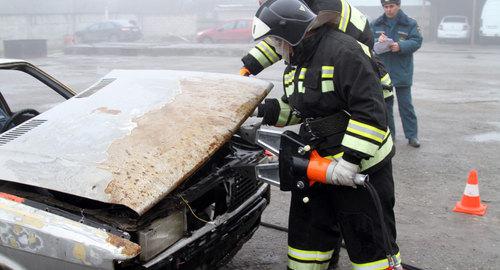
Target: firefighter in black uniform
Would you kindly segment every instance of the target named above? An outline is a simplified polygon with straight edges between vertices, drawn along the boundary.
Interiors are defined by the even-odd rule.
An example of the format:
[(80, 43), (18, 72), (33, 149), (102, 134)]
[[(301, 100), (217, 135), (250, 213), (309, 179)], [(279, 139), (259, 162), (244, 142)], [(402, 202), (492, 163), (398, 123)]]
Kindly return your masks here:
[[(315, 184), (305, 191), (292, 191), (289, 221), (288, 250), (288, 269), (327, 269), (340, 233), (334, 229), (338, 224), (346, 243), (347, 251), (355, 269), (401, 269), (401, 262), (396, 241), (396, 232), (393, 208), (395, 202), (391, 160), (394, 153), (394, 147), (387, 125), (386, 113), (380, 80), (377, 75), (377, 63), (371, 59), (370, 48), (341, 31), (325, 25), (312, 28), (318, 18), (301, 0), (269, 0), (260, 7), (254, 19), (253, 34), (255, 40), (265, 38), (271, 40), (290, 60), (283, 77), (285, 93), (281, 99), (268, 99), (258, 108), (259, 115), (263, 117), (263, 123), (279, 126), (301, 123), (300, 135), (318, 150), (321, 155), (338, 160), (329, 182), (336, 185)], [(375, 188), (381, 201), (384, 223), (387, 228), (393, 251), (388, 258), (384, 249), (381, 224), (370, 196), (365, 188), (355, 188), (354, 178), (357, 173), (369, 174), (371, 183)], [(341, 136), (328, 132), (342, 129)]]

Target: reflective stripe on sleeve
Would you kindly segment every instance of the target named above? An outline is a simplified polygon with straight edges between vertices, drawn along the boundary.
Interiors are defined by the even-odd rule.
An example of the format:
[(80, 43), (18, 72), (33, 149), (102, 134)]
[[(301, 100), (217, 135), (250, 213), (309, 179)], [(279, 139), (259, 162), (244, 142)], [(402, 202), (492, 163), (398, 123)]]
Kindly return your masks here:
[[(387, 259), (384, 259), (373, 262), (365, 263), (362, 264), (352, 263), (353, 267), (354, 270), (384, 270), (389, 268), (389, 263)], [(399, 253), (395, 255), (396, 259), (395, 265), (400, 265), (401, 263), (400, 253), (398, 252)]]
[(260, 41), (256, 46), (267, 58), (271, 64), (278, 62), (280, 59), (278, 55), (272, 46), (270, 46), (267, 42), (263, 41)]
[(307, 68), (301, 68), (299, 76), (298, 87), (298, 92), (301, 93), (305, 93), (305, 89), (303, 81), (305, 79), (306, 71), (307, 73)]
[(387, 132), (386, 139), (386, 140), (381, 147), (377, 151), (374, 156), (368, 159), (369, 160), (363, 159), (361, 162), (360, 167), (361, 171), (367, 170), (368, 169), (384, 160), (391, 152), (393, 148), (393, 145), (392, 136), (390, 136), (390, 132)]
[(339, 30), (343, 31), (341, 32), (346, 32), (347, 27), (350, 15), (350, 5), (345, 0), (341, 0), (342, 7), (340, 23), (339, 24)]
[(280, 111), (277, 122), (275, 125), (278, 127), (282, 127), (286, 126), (291, 113), (291, 109), (289, 105), (281, 100), (282, 99), (278, 99), (278, 100), (280, 107)]
[(330, 262), (325, 262), (320, 264), (316, 263), (308, 263), (300, 262), (289, 259), (288, 262), (288, 268), (294, 270), (324, 270), (328, 269), (329, 263)]
[(333, 250), (322, 252), (324, 251), (313, 251), (296, 249), (289, 246), (288, 249), (288, 256), (295, 259), (303, 261), (315, 261), (319, 262), (328, 261), (330, 260), (333, 254)]
[(371, 139), (380, 143), (384, 140), (385, 137), (387, 132), (379, 129), (377, 128), (361, 122), (351, 119), (348, 124), (347, 131), (361, 136), (364, 137)]
[(262, 66), (263, 68), (267, 68), (268, 67), (272, 64), (268, 59), (260, 50), (256, 48), (252, 48), (249, 52), (249, 54), (253, 56)]
[(344, 146), (352, 149), (366, 154), (370, 156), (374, 156), (374, 155), (380, 147), (378, 145), (368, 141), (352, 136), (348, 134), (345, 134), (342, 141), (342, 145), (344, 145)]

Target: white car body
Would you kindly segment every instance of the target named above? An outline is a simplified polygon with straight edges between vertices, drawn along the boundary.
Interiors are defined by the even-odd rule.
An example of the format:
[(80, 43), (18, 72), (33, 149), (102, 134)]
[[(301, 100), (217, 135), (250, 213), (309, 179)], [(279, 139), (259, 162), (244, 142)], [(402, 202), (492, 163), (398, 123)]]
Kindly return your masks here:
[(467, 17), (463, 16), (446, 16), (443, 17), (439, 26), (437, 34), (438, 40), (468, 40), (470, 37), (470, 26)]
[(500, 9), (500, 0), (487, 0), (484, 6), (482, 11), (481, 18), (480, 37), (487, 38), (500, 37), (500, 15), (499, 17)]

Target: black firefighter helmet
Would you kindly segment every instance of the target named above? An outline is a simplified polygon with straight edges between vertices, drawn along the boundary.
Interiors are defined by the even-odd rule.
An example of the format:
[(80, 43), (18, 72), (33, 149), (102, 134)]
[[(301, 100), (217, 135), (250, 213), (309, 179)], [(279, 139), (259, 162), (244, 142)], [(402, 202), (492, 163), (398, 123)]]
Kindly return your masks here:
[(312, 12), (310, 8), (301, 0), (268, 0), (260, 6), (254, 18), (252, 32), (254, 40), (259, 40), (269, 36), (273, 36), (284, 40), (293, 46), (297, 45), (303, 38), (316, 18), (316, 14)]

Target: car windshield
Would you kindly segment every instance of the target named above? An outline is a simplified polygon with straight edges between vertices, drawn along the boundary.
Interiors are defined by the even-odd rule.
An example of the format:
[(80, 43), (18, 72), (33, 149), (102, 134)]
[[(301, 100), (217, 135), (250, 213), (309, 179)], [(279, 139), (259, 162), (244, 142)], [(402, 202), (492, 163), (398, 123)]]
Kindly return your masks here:
[(443, 22), (448, 23), (466, 23), (466, 21), (467, 21), (465, 17), (445, 17), (443, 20)]

